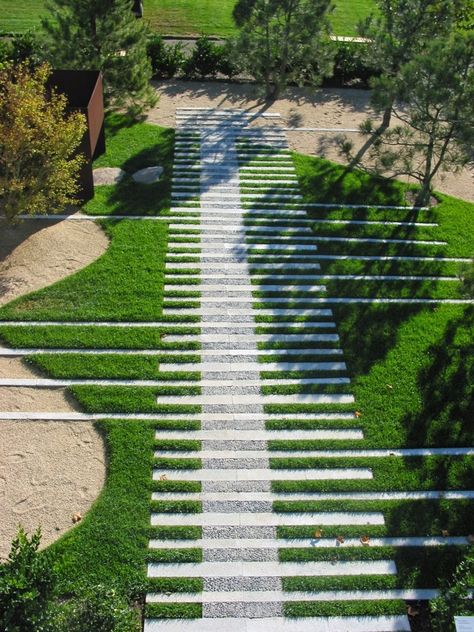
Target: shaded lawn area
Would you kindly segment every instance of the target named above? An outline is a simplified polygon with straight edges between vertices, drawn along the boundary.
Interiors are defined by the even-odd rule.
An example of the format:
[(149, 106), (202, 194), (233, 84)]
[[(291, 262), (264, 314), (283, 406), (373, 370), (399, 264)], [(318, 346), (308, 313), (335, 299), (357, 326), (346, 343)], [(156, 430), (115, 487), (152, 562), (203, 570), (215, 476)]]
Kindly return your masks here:
[[(94, 168), (105, 167), (119, 167), (128, 174), (118, 185), (95, 187), (95, 197), (81, 209), (86, 213), (92, 215), (156, 215), (170, 207), (171, 199), (171, 186), (174, 146), (174, 130), (144, 123), (133, 122), (125, 117), (116, 114), (106, 117), (106, 143), (107, 151), (95, 161)], [(158, 183), (147, 185), (136, 183), (131, 177), (135, 171), (152, 166), (161, 166), (165, 169)]]

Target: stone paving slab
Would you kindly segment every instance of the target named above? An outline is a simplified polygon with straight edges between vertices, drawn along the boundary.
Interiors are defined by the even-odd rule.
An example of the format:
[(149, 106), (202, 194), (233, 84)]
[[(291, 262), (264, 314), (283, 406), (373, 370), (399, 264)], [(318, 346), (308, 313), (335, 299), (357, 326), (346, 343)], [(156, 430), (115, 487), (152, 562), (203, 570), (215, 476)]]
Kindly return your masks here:
[(355, 400), (353, 394), (330, 394), (308, 393), (298, 393), (290, 395), (266, 395), (252, 394), (248, 395), (238, 394), (233, 394), (232, 391), (227, 394), (221, 395), (194, 395), (190, 396), (184, 395), (180, 397), (172, 396), (157, 396), (157, 403), (178, 404), (182, 403), (184, 405), (191, 404), (212, 406), (229, 405), (241, 406), (249, 404), (257, 404), (261, 405), (270, 404), (287, 404), (300, 403), (323, 404), (343, 404), (354, 403)]
[[(241, 545), (247, 549), (254, 548), (278, 549), (283, 548), (332, 548), (336, 546), (347, 548), (358, 548), (362, 546), (360, 539), (352, 538), (347, 538), (342, 546), (335, 538), (301, 539), (289, 540), (270, 538), (248, 538), (230, 539), (206, 538), (195, 540), (150, 540), (149, 546), (153, 549), (163, 549), (172, 548), (184, 549), (197, 547), (201, 548), (228, 549), (237, 548)], [(374, 547), (412, 547), (427, 546), (432, 547), (455, 546), (465, 546), (468, 541), (466, 537), (449, 537), (445, 538), (425, 537), (395, 538), (370, 538), (370, 545)], [(308, 593), (296, 592), (299, 596), (312, 593), (308, 590)], [(284, 593), (289, 596), (293, 593)], [(328, 593), (334, 595), (334, 591)]]
[[(371, 480), (373, 476), (371, 470), (367, 468), (340, 468), (332, 469), (328, 468), (320, 469), (290, 470), (273, 470), (266, 468), (219, 469), (185, 470), (171, 470), (161, 467), (153, 470), (153, 480), (159, 480), (162, 473), (166, 471), (166, 476), (170, 480), (213, 481), (260, 481), (289, 480)], [(273, 514), (269, 514), (272, 521), (274, 518)], [(281, 521), (277, 524), (286, 524)], [(308, 514), (309, 520), (312, 515)]]
[[(250, 618), (225, 618), (225, 632), (361, 632), (410, 632), (411, 628), (407, 616), (399, 616), (397, 617), (349, 617), (315, 618), (311, 617), (290, 619), (279, 617), (248, 619)], [(223, 623), (221, 618), (204, 618), (195, 620), (186, 620), (186, 632), (223, 632)], [(144, 632), (183, 632), (183, 625), (182, 620), (161, 620), (147, 619), (145, 623)]]
[[(276, 562), (204, 562), (200, 564), (186, 564), (186, 577), (236, 577), (240, 576), (253, 577), (317, 576), (322, 575), (330, 576), (351, 575), (392, 575), (396, 573), (395, 562), (382, 560), (381, 561), (319, 562), (282, 563)], [(149, 563), (148, 568), (148, 577), (180, 577), (184, 570), (178, 565)]]
[(427, 600), (435, 598), (440, 592), (435, 589), (388, 589), (384, 591), (344, 591), (306, 592), (258, 591), (210, 592), (205, 596), (201, 593), (185, 593), (173, 595), (154, 593), (147, 594), (146, 603), (170, 603), (175, 601), (189, 603), (223, 603), (227, 602), (234, 603), (244, 602), (249, 603), (317, 601), (380, 600), (392, 599), (413, 600)]

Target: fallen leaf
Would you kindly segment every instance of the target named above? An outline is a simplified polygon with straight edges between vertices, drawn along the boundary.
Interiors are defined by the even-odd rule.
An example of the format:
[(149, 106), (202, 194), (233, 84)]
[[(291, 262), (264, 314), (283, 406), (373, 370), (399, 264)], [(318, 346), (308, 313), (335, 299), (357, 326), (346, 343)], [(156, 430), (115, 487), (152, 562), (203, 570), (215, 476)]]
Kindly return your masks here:
[(442, 533), (442, 537), (446, 538), (449, 537), (449, 531), (447, 530), (442, 530), (441, 535)]
[(336, 540), (341, 544), (343, 544), (345, 542), (345, 538), (343, 536), (339, 535), (340, 536), (337, 536)]
[(161, 476), (160, 474), (160, 479), (161, 481), (165, 481), (167, 480), (167, 476), (166, 474), (162, 474)]
[(369, 546), (370, 544), (370, 537), (367, 535), (365, 535), (360, 538), (361, 543), (365, 546)]
[(390, 384), (386, 384), (387, 389), (392, 390), (393, 390), (393, 386)]
[(321, 529), (317, 529), (314, 533), (314, 537), (318, 539), (322, 537), (322, 533), (323, 533)]
[(355, 411), (354, 415), (356, 418), (360, 418), (362, 415), (362, 413), (361, 412), (357, 410), (358, 411)]
[(75, 524), (81, 521), (82, 519), (82, 515), (78, 512), (77, 512), (73, 514), (72, 518), (72, 522)]

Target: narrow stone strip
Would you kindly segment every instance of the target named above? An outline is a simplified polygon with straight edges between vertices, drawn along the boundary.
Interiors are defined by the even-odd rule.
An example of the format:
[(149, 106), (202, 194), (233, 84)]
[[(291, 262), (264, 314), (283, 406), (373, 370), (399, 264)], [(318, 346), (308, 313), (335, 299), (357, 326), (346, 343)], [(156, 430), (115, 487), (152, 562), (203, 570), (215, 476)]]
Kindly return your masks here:
[[(256, 618), (229, 617), (225, 619), (225, 632), (347, 632), (410, 632), (411, 628), (407, 616), (351, 617), (316, 617), (294, 618), (290, 619), (276, 616)], [(223, 632), (223, 618), (203, 618), (194, 620), (186, 620), (186, 632)], [(163, 620), (147, 619), (145, 623), (144, 632), (183, 632), (183, 620)]]
[(204, 562), (200, 564), (185, 564), (185, 569), (180, 565), (149, 563), (148, 568), (149, 577), (177, 577), (182, 576), (184, 570), (187, 577), (273, 577), (302, 576), (311, 576), (324, 575), (328, 576), (351, 575), (391, 575), (396, 574), (395, 562), (382, 560), (380, 561), (364, 561), (312, 562), (288, 563), (270, 562)]

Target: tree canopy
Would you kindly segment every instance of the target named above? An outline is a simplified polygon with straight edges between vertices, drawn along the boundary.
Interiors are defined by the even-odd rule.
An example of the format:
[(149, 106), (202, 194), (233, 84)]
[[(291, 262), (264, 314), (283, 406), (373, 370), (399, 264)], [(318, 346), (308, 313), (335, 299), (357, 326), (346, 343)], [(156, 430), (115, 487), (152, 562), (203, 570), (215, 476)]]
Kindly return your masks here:
[(236, 44), (236, 48), (240, 55), (244, 69), (265, 86), (265, 95), (268, 100), (277, 98), (283, 88), (291, 81), (298, 83), (309, 81), (316, 83), (320, 77), (331, 73), (333, 52), (329, 37), (330, 29), (328, 14), (332, 8), (331, 0), (239, 0), (234, 9), (234, 18), (240, 29)]
[(47, 35), (48, 42), (47, 51), (48, 59), (56, 68), (89, 69), (100, 69), (104, 76), (104, 93), (108, 107), (127, 108), (136, 114), (157, 102), (155, 94), (149, 83), (152, 75), (151, 65), (146, 52), (146, 31), (142, 20), (137, 20), (131, 10), (132, 6), (131, 0), (50, 0), (49, 8), (50, 16), (43, 20), (43, 27)]

